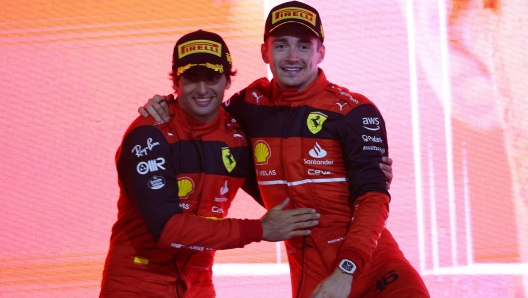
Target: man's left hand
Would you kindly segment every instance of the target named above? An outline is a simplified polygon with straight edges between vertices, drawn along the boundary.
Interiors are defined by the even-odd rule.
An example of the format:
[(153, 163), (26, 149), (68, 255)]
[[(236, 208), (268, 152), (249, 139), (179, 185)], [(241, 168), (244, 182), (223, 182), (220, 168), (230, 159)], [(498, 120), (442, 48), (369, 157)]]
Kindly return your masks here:
[(347, 298), (351, 292), (353, 276), (345, 273), (338, 268), (336, 268), (333, 274), (326, 278), (324, 281), (319, 284), (309, 298)]
[(385, 175), (387, 182), (387, 190), (391, 189), (390, 188), (390, 185), (392, 181), (393, 178), (392, 169), (393, 160), (391, 158), (387, 157), (383, 156), (385, 157), (382, 157), (382, 163), (379, 164), (380, 168), (383, 172)]

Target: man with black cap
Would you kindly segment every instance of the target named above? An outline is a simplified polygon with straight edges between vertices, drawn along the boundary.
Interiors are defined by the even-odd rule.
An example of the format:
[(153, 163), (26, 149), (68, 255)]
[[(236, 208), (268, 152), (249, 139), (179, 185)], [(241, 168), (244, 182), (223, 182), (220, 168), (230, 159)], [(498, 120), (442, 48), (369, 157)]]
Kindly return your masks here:
[[(388, 156), (388, 146), (384, 120), (375, 105), (366, 97), (329, 82), (318, 65), (323, 61), (325, 54), (323, 26), (319, 14), (313, 7), (297, 1), (292, 1), (274, 7), (267, 17), (261, 53), (264, 62), (269, 64), (274, 77), (270, 83), (265, 77), (258, 80), (225, 102), (225, 108), (240, 123), (249, 139), (252, 147), (259, 186), (265, 206), (269, 209), (281, 203), (283, 197), (291, 198), (290, 208), (308, 207), (316, 209), (321, 215), (318, 226), (311, 229), (312, 235), (285, 240), (290, 267), (293, 297), (430, 297), (419, 274), (406, 259), (385, 225), (389, 212), (390, 195), (387, 190), (385, 177), (379, 166), (384, 156)], [(159, 104), (160, 96), (149, 100), (149, 111), (163, 111), (164, 106)], [(162, 112), (157, 118), (167, 116)]]
[(172, 72), (173, 86), (178, 96), (170, 110), (171, 120), (167, 123), (157, 123), (151, 118), (138, 117), (127, 130), (116, 156), (116, 162), (120, 190), (118, 219), (113, 227), (109, 250), (103, 274), (101, 297), (215, 297), (212, 281), (212, 267), (215, 250), (242, 247), (252, 242), (285, 240), (292, 237), (309, 235), (310, 231), (306, 229), (317, 224), (318, 215), (313, 208), (303, 208), (292, 210), (280, 210), (288, 204), (288, 198), (264, 215), (260, 220), (225, 219), (231, 203), (237, 191), (241, 186), (255, 198), (260, 199), (258, 188), (251, 188), (251, 182), (244, 179), (255, 174), (246, 138), (236, 121), (220, 107), (225, 91), (229, 86), (233, 75), (231, 58), (226, 44), (219, 35), (200, 30), (181, 37), (174, 47)]

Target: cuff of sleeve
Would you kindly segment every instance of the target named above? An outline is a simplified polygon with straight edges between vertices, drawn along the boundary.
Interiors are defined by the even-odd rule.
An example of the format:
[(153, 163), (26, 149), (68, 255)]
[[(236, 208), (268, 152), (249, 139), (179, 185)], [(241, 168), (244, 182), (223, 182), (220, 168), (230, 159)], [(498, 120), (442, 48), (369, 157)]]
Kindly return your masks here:
[(263, 230), (260, 220), (253, 220), (243, 219), (240, 225), (240, 237), (242, 246), (254, 242), (259, 242), (262, 240)]
[(339, 265), (339, 264), (343, 259), (347, 259), (353, 262), (356, 266), (356, 270), (353, 275), (356, 279), (362, 271), (364, 266), (363, 258), (352, 252), (348, 251), (343, 251), (345, 252), (341, 252), (336, 260), (338, 262), (334, 265), (336, 269)]

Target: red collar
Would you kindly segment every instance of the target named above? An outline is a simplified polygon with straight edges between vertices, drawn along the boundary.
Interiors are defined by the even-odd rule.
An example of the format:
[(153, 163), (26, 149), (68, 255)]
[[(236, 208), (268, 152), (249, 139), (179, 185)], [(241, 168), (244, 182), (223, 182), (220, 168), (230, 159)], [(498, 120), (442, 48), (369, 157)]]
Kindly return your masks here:
[(180, 106), (176, 99), (174, 104), (169, 105), (171, 118), (171, 123), (181, 129), (187, 130), (191, 134), (192, 138), (196, 138), (216, 131), (220, 127), (221, 115), (223, 113), (223, 109), (224, 108), (220, 107), (220, 111), (216, 117), (211, 122), (204, 124), (200, 122), (195, 119), (184, 110)]
[(289, 102), (306, 101), (315, 97), (319, 92), (330, 84), (325, 75), (322, 69), (319, 68), (319, 73), (316, 79), (307, 86), (304, 90), (300, 91), (296, 88), (281, 89), (273, 78), (272, 82), (272, 90), (273, 100), (279, 102)]

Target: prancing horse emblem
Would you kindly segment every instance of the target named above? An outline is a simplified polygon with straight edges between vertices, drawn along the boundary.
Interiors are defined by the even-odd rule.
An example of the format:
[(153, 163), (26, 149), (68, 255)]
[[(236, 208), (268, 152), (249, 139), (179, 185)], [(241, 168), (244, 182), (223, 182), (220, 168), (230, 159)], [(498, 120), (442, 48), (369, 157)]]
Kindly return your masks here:
[(307, 122), (307, 126), (310, 131), (314, 134), (317, 134), (322, 128), (324, 123), (328, 116), (320, 112), (312, 112), (308, 115)]
[(236, 167), (236, 161), (230, 151), (229, 147), (223, 147), (222, 150), (222, 158), (224, 165), (229, 173), (230, 172)]

